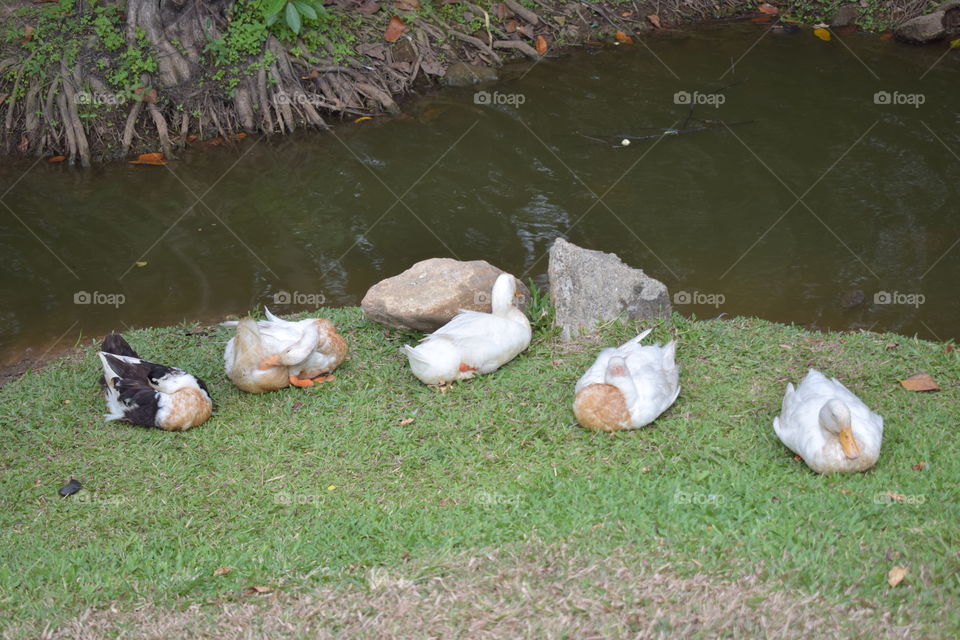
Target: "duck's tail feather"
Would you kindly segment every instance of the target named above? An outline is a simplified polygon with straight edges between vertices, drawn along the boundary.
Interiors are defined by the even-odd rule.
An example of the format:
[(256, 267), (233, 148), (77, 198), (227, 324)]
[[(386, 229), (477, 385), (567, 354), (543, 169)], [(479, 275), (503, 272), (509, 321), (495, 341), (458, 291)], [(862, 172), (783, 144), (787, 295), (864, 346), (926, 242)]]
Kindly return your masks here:
[(274, 322), (286, 322), (271, 313), (269, 309), (265, 305), (264, 307), (265, 315), (269, 321)]
[(631, 339), (619, 347), (621, 349), (628, 348), (637, 345), (654, 330), (650, 328), (643, 331), (635, 337)]
[(140, 358), (137, 354), (121, 334), (113, 333), (106, 336), (103, 342), (100, 350), (107, 353), (117, 355), (135, 358)]

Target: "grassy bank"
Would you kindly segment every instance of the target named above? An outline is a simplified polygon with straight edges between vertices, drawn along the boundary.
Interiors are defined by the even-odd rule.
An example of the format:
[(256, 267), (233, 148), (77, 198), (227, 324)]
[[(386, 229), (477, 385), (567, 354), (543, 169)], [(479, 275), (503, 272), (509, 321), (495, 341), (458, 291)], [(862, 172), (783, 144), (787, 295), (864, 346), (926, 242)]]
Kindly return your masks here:
[[(636, 326), (607, 327), (601, 340), (560, 345), (552, 330), (539, 330), (529, 351), (496, 373), (439, 393), (414, 379), (397, 349), (406, 338), (367, 323), (358, 309), (325, 310), (349, 340), (352, 355), (332, 382), (307, 391), (292, 388), (260, 397), (239, 393), (222, 374), (222, 350), (230, 331), (216, 327), (200, 332), (176, 328), (134, 331), (127, 336), (144, 357), (180, 365), (207, 380), (217, 407), (211, 422), (180, 435), (103, 422), (94, 348), (9, 384), (0, 391), (0, 418), (6, 443), (0, 461), (0, 612), (11, 636), (35, 636), (47, 623), (60, 624), (90, 607), (153, 611), (157, 622), (196, 603), (196, 625), (220, 608), (316, 593), (369, 593), (372, 566), (423, 580), (445, 575), (466, 555), (493, 548), (536, 550), (571, 548), (591, 567), (613, 553), (629, 565), (669, 563), (671, 579), (745, 579), (761, 590), (784, 590), (833, 605), (874, 609), (877, 619), (947, 637), (960, 630), (958, 463), (959, 356), (940, 345), (889, 334), (819, 334), (758, 320), (696, 321), (676, 317), (674, 326), (657, 328), (656, 339), (678, 338), (683, 390), (677, 404), (650, 428), (611, 436), (578, 428), (570, 410), (572, 386), (602, 344), (617, 343), (635, 334)], [(775, 439), (771, 427), (786, 381), (798, 381), (811, 365), (838, 376), (887, 420), (883, 453), (875, 470), (856, 476), (821, 477), (812, 473)], [(912, 393), (896, 382), (920, 370), (932, 374), (943, 387), (939, 393)], [(56, 492), (73, 475), (85, 487), (65, 500)], [(890, 588), (886, 573), (895, 565), (908, 569), (906, 580)], [(268, 596), (244, 595), (253, 586), (270, 588)], [(145, 623), (117, 614), (118, 625)]]

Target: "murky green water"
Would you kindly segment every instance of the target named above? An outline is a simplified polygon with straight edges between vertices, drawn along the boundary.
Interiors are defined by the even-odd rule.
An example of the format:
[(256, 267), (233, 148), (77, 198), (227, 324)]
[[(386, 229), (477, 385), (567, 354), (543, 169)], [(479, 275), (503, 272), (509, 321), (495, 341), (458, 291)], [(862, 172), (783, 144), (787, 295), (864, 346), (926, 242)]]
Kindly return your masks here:
[[(822, 328), (874, 328), (943, 339), (960, 337), (958, 186), (960, 182), (959, 54), (942, 47), (912, 48), (864, 34), (824, 43), (807, 33), (765, 35), (765, 26), (741, 25), (662, 35), (631, 46), (586, 50), (509, 70), (502, 82), (485, 88), (494, 104), (476, 104), (474, 88), (449, 90), (411, 101), (403, 118), (377, 120), (295, 139), (247, 140), (236, 150), (192, 151), (166, 168), (117, 164), (84, 171), (59, 165), (6, 163), (0, 170), (6, 208), (0, 207), (0, 249), (3, 253), (2, 356), (7, 362), (91, 335), (132, 326), (158, 326), (186, 320), (214, 320), (267, 303), (282, 313), (311, 306), (357, 304), (368, 286), (428, 256), (486, 259), (516, 274), (544, 278), (549, 244), (561, 235), (580, 245), (612, 252), (667, 283), (674, 294), (703, 304), (677, 304), (678, 311), (699, 315), (742, 314)], [(703, 127), (702, 119), (751, 123), (659, 137), (662, 129)], [(650, 136), (616, 149), (581, 136)], [(688, 106), (674, 102), (677, 91), (701, 101), (688, 121)], [(874, 94), (884, 90), (899, 104), (876, 104)], [(294, 305), (274, 300), (287, 291)], [(722, 105), (711, 92), (724, 87)]]

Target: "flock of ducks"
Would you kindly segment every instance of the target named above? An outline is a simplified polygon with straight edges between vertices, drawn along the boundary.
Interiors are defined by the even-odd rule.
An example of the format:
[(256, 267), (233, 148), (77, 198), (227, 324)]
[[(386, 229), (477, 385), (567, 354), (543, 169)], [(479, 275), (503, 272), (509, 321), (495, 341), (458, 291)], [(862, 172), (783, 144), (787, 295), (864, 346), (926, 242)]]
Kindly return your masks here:
[[(780, 415), (773, 420), (773, 430), (779, 439), (817, 473), (865, 471), (874, 465), (879, 457), (884, 421), (841, 383), (811, 369), (797, 388), (788, 383)], [(604, 431), (637, 429), (653, 422), (676, 401), (680, 393), (679, 370), (675, 361), (676, 343), (643, 345), (648, 329), (619, 347), (604, 349), (576, 384), (573, 412), (581, 426)], [(249, 318), (222, 324), (237, 328), (224, 353), (225, 374), (241, 391), (264, 394), (287, 386), (308, 387), (328, 381), (347, 355), (347, 343), (328, 319), (311, 318), (291, 323), (266, 311), (266, 321)], [(525, 314), (512, 304), (516, 291), (515, 277), (502, 273), (493, 284), (491, 313), (464, 310), (415, 346), (403, 346), (413, 374), (427, 385), (442, 385), (495, 371), (527, 349), (533, 330)], [(203, 381), (182, 370), (142, 360), (119, 334), (106, 337), (99, 354), (103, 369), (102, 385), (108, 409), (107, 420), (125, 420), (142, 426), (180, 432), (205, 422), (213, 412), (212, 400)]]

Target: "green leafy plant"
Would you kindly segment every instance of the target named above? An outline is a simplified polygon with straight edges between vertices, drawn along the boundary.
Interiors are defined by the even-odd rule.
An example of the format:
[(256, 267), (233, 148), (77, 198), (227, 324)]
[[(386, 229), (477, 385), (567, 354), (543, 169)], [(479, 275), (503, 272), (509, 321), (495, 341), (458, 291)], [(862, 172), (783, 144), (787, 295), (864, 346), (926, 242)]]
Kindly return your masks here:
[(294, 34), (299, 35), (304, 20), (316, 21), (319, 15), (327, 12), (321, 0), (267, 0), (264, 9), (265, 20), (268, 27), (272, 27), (283, 13), (286, 24)]

